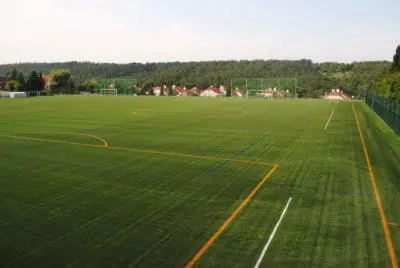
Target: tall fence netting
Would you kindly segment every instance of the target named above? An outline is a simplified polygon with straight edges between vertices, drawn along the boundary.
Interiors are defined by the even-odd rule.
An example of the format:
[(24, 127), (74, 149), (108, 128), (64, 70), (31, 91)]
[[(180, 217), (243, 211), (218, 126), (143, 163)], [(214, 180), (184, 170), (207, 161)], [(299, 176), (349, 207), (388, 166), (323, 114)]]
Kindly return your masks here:
[(381, 117), (384, 122), (398, 134), (400, 134), (400, 104), (394, 101), (384, 97), (374, 94), (370, 92), (365, 92), (365, 101), (368, 106), (377, 114)]

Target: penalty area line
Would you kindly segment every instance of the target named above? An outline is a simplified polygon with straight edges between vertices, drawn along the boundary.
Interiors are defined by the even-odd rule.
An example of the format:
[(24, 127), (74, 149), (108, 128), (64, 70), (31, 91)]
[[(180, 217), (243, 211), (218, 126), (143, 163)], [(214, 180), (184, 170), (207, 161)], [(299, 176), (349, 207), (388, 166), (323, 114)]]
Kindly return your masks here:
[(327, 121), (325, 125), (324, 130), (326, 130), (329, 124), (333, 117), (335, 110), (333, 109), (331, 114), (330, 115), (330, 116)]
[(279, 227), (279, 226), (287, 211), (292, 199), (292, 197), (290, 197), (281, 215), (272, 232), (269, 237), (269, 238), (262, 251), (254, 267), (254, 268), (258, 268), (264, 258), (265, 254), (273, 239)]
[[(197, 155), (181, 153), (169, 152), (150, 150), (141, 149), (135, 148), (119, 147), (115, 146), (109, 146), (106, 140), (100, 138), (99, 136), (95, 138), (103, 141), (103, 145), (74, 142), (60, 140), (37, 138), (4, 134), (0, 133), (0, 137), (4, 137), (23, 140), (27, 140), (43, 142), (52, 143), (75, 145), (96, 148), (104, 148), (112, 150), (128, 151), (135, 152), (150, 154), (159, 155), (165, 155), (179, 157), (183, 157), (197, 159), (202, 159), (222, 161), (229, 161), (235, 163), (249, 164), (253, 165), (264, 166), (274, 166), (275, 164), (270, 163), (247, 160), (233, 159), (229, 158), (209, 156), (203, 155)], [(94, 138), (96, 137), (92, 135), (83, 134), (81, 135)]]

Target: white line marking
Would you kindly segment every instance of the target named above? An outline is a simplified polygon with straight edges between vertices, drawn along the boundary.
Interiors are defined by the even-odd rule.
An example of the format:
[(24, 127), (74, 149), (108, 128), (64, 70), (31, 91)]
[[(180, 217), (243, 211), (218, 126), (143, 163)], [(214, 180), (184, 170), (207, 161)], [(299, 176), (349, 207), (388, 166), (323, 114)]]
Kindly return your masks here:
[(329, 118), (328, 117), (328, 121), (327, 121), (325, 126), (324, 129), (325, 130), (326, 130), (329, 124), (333, 117), (335, 109), (334, 111), (334, 108)]
[(292, 197), (290, 197), (283, 211), (270, 236), (267, 242), (262, 251), (260, 256), (255, 265), (254, 268), (258, 268), (260, 265), (268, 248), (271, 243), (274, 236), (289, 206), (292, 199)]

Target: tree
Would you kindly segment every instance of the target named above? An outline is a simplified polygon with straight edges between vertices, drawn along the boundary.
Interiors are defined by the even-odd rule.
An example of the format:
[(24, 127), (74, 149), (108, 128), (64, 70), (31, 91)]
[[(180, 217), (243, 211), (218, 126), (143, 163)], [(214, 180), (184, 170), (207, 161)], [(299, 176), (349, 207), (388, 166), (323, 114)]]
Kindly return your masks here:
[(20, 87), (19, 86), (19, 91), (25, 91), (26, 89), (26, 85), (25, 78), (22, 72), (21, 72), (18, 74), (17, 81), (18, 82)]
[(28, 78), (27, 83), (26, 81), (25, 89), (28, 91), (39, 91), (43, 90), (44, 86), (43, 80), (42, 79), (36, 71), (32, 71)]
[(52, 77), (52, 81), (50, 87), (50, 88), (52, 92), (57, 94), (58, 93), (71, 94), (75, 93), (75, 88), (74, 84), (72, 80), (70, 71), (67, 69), (55, 69), (57, 70), (52, 71), (50, 75)]
[(13, 68), (11, 72), (12, 73), (7, 73), (7, 81), (5, 85), (5, 89), (9, 91), (23, 91), (25, 88), (25, 80), (23, 74), (18, 72), (16, 68)]
[[(172, 85), (180, 85), (189, 88), (195, 87), (204, 89), (211, 85), (220, 85), (229, 86), (231, 78), (250, 77), (258, 77), (262, 78), (277, 77), (285, 78), (298, 77), (298, 86), (306, 89), (303, 95), (308, 97), (316, 96), (322, 92), (341, 85), (351, 91), (353, 95), (357, 96), (361, 95), (365, 88), (370, 89), (379, 78), (381, 74), (390, 70), (392, 65), (399, 69), (397, 61), (392, 62), (384, 61), (374, 61), (356, 62), (348, 64), (332, 62), (322, 63), (314, 63), (310, 60), (246, 60), (236, 61), (232, 60), (224, 61), (182, 62), (154, 63), (140, 63), (118, 64), (82, 62), (46, 63), (27, 63), (15, 65), (0, 65), (0, 74), (10, 72), (15, 67), (25, 73), (35, 70), (41, 70), (46, 73), (50, 73), (55, 69), (71, 68), (71, 76), (79, 79), (75, 82), (81, 84), (86, 80), (95, 79), (104, 79), (105, 75), (111, 79), (115, 79), (120, 77), (136, 79), (141, 89), (140, 94), (148, 92), (153, 86)], [(54, 85), (53, 89), (57, 91), (60, 87)], [(303, 77), (312, 79), (300, 79)]]
[(18, 77), (18, 72), (15, 67), (14, 69), (13, 67), (13, 69), (9, 75), (8, 80), (12, 80), (17, 81)]
[(42, 90), (45, 88), (46, 84), (44, 78), (44, 76), (42, 72), (39, 72), (38, 77), (39, 75), (40, 80), (40, 84), (38, 79), (38, 85), (41, 89)]
[(396, 102), (400, 103), (400, 44), (396, 50), (396, 54), (394, 55), (391, 69), (387, 71), (381, 73), (377, 79), (375, 80), (371, 89), (374, 93), (387, 98)]
[(93, 79), (92, 79), (84, 82), (79, 85), (78, 84), (77, 90), (81, 92), (82, 91), (91, 92), (89, 93), (94, 93), (96, 88), (99, 88), (99, 85), (97, 81)]
[(400, 45), (399, 45), (396, 50), (396, 52), (393, 58), (392, 71), (400, 71)]
[(20, 91), (20, 89), (21, 85), (17, 82), (19, 81), (13, 80), (8, 80), (6, 83), (5, 89), (8, 91), (14, 92), (16, 91)]

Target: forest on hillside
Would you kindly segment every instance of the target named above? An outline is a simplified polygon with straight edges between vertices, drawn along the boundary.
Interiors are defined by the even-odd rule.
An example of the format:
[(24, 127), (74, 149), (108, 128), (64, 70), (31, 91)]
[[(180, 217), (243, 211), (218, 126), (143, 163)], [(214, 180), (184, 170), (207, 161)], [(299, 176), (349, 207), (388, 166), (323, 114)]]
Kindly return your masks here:
[(24, 63), (0, 65), (0, 76), (10, 76), (11, 72), (18, 70), (19, 77), (24, 78), (31, 77), (33, 70), (37, 74), (50, 74), (55, 71), (62, 69), (69, 73), (62, 80), (71, 79), (69, 93), (78, 90), (84, 90), (89, 81), (98, 79), (121, 78), (132, 78), (137, 80), (139, 86), (144, 92), (149, 90), (156, 85), (178, 85), (190, 87), (206, 88), (211, 85), (222, 85), (229, 86), (231, 78), (240, 78), (244, 77), (253, 78), (297, 78), (297, 92), (299, 97), (318, 97), (334, 88), (340, 88), (350, 95), (361, 96), (364, 90), (371, 90), (385, 96), (392, 94), (399, 95), (400, 89), (397, 83), (397, 76), (393, 74), (395, 65), (398, 60), (399, 45), (393, 62), (385, 61), (371, 61), (347, 63), (330, 62), (316, 63), (306, 59), (298, 60), (257, 60), (223, 61), (183, 62), (153, 63), (130, 63), (126, 64), (106, 63), (82, 62), (36, 63)]

